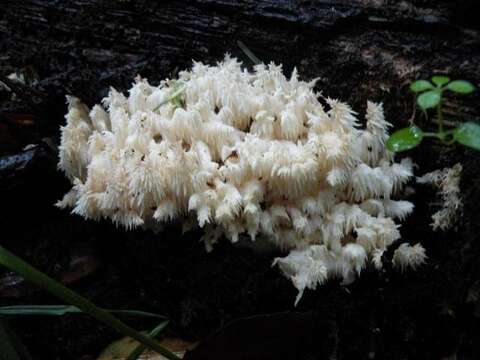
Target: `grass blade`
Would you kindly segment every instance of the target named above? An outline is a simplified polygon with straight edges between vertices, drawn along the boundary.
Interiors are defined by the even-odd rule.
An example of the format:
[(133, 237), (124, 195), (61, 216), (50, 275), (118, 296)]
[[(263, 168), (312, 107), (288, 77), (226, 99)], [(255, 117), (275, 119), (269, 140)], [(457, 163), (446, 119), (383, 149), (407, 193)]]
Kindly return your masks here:
[[(32, 357), (27, 349), (23, 343), (17, 335), (11, 328), (7, 321), (5, 319), (3, 323), (4, 330), (9, 338), (11, 344), (15, 350), (16, 352), (22, 360), (32, 360)], [(0, 347), (2, 350), (3, 348), (4, 347)], [(2, 319), (0, 319), (1, 323)]]
[(64, 315), (68, 313), (81, 313), (81, 310), (74, 306), (62, 305), (19, 305), (15, 306), (10, 306), (0, 307), (0, 315), (8, 316), (27, 315), (47, 315), (60, 316)]
[(157, 343), (147, 336), (135, 330), (124, 323), (105, 310), (98, 307), (90, 301), (74, 292), (36, 269), (21, 259), (0, 246), (0, 264), (5, 266), (11, 270), (16, 272), (27, 280), (33, 283), (61, 299), (67, 303), (75, 306), (79, 309), (123, 334), (132, 338), (147, 346), (157, 352), (172, 360), (179, 360), (180, 358), (172, 352)]
[[(82, 313), (84, 312), (75, 306), (67, 305), (17, 305), (13, 306), (0, 307), (0, 315), (11, 316), (19, 316), (23, 315), (36, 316), (36, 315), (43, 316), (61, 316), (74, 313)], [(123, 310), (103, 309), (109, 313), (127, 317), (145, 317), (161, 319), (167, 319), (164, 316), (152, 313), (134, 310)]]
[(22, 360), (16, 350), (11, 340), (10, 333), (6, 320), (0, 318), (0, 360)]
[(109, 313), (119, 315), (123, 317), (144, 317), (160, 319), (166, 319), (166, 317), (162, 315), (155, 314), (153, 313), (135, 310), (120, 310), (106, 309)]
[[(141, 354), (145, 351), (146, 347), (144, 345), (140, 344), (132, 351), (126, 360), (137, 360)], [(168, 320), (166, 320), (161, 323), (156, 327), (149, 333), (149, 337), (153, 339), (161, 333), (165, 328), (168, 324)]]
[(251, 61), (256, 65), (261, 64), (262, 62), (258, 57), (254, 55), (252, 51), (241, 41), (237, 41), (237, 44), (240, 48)]

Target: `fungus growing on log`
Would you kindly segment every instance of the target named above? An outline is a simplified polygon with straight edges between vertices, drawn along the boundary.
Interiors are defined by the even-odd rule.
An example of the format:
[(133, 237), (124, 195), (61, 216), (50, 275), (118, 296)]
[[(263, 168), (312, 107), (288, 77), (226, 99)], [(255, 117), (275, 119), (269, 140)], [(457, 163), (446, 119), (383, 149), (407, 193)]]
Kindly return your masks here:
[[(90, 110), (76, 98), (68, 97), (67, 125), (62, 128), (59, 165), (74, 185), (57, 206), (72, 207), (73, 212), (89, 219), (107, 218), (127, 229), (142, 226), (151, 228), (176, 218), (204, 229), (207, 250), (222, 236), (235, 243), (243, 233), (253, 240), (262, 236), (291, 254), (274, 261), (299, 290), (298, 302), (305, 288), (314, 288), (331, 276), (341, 276), (347, 284), (370, 262), (378, 269), (382, 267), (381, 254), (401, 236), (394, 219), (401, 220), (413, 210), (413, 203), (393, 199), (413, 175), (411, 161), (407, 158), (396, 164), (385, 146), (389, 124), (385, 120), (381, 104), (367, 102), (366, 128), (360, 126), (355, 113), (348, 105), (336, 100), (326, 99), (327, 107), (322, 105), (313, 89), (315, 81), (299, 81), (295, 69), (289, 79), (283, 76), (282, 66), (258, 64), (252, 73), (242, 69), (238, 60), (227, 57), (215, 66), (194, 63), (192, 70), (181, 72), (178, 79), (152, 86), (145, 79), (137, 78), (127, 97), (112, 88), (102, 106), (96, 105)], [(417, 255), (414, 266), (421, 263)]]

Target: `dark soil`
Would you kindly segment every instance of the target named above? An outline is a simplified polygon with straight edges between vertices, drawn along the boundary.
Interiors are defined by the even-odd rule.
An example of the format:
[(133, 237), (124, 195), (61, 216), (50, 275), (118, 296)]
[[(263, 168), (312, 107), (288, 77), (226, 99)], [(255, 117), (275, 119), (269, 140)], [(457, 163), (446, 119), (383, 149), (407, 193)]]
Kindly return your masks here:
[[(247, 248), (223, 242), (207, 254), (198, 233), (183, 235), (173, 227), (157, 235), (149, 231), (124, 231), (111, 224), (86, 221), (52, 206), (70, 186), (56, 167), (55, 145), (66, 109), (64, 95), (73, 94), (92, 106), (106, 95), (110, 85), (125, 92), (138, 73), (155, 83), (190, 65), (192, 59), (214, 64), (226, 51), (250, 64), (235, 42), (241, 39), (261, 60), (282, 63), (287, 74), (296, 66), (304, 80), (319, 77), (318, 88), (325, 95), (346, 101), (363, 115), (367, 99), (384, 102), (387, 118), (397, 127), (406, 126), (415, 106), (408, 85), (413, 79), (439, 73), (480, 84), (480, 28), (473, 1), (316, 1), (222, 0), (165, 2), (76, 0), (72, 1), (4, 1), (0, 15), (0, 79), (10, 90), (0, 84), (0, 240), (2, 245), (103, 307), (145, 310), (164, 314), (171, 318), (171, 334), (197, 341), (236, 318), (287, 311), (313, 315), (313, 327), (284, 326), (285, 342), (297, 343), (298, 335), (310, 337), (300, 358), (361, 359), (441, 359), (456, 354), (458, 359), (480, 359), (480, 153), (457, 146), (446, 147), (430, 142), (407, 154), (418, 164), (418, 174), (462, 162), (464, 210), (454, 230), (444, 233), (430, 230), (430, 215), (437, 209), (438, 199), (429, 187), (415, 185), (415, 212), (400, 228), (404, 239), (412, 243), (423, 242), (430, 260), (418, 271), (401, 274), (389, 269), (382, 273), (366, 271), (352, 286), (342, 287), (335, 280), (314, 291), (307, 291), (296, 309), (293, 305), (296, 289), (270, 264), (274, 254), (257, 255)], [(95, 359), (100, 350), (119, 335), (84, 315), (71, 315), (59, 318), (21, 318), (11, 322), (36, 359)], [(59, 301), (0, 268), (0, 304), (55, 304)], [(479, 91), (470, 96), (448, 98), (447, 109), (462, 119), (478, 122), (480, 111)], [(26, 76), (25, 84), (14, 83), (5, 76), (15, 71)], [(138, 320), (131, 323), (139, 329), (150, 328), (157, 324)], [(417, 114), (417, 122), (427, 128), (429, 123)], [(262, 341), (260, 334), (244, 342)], [(29, 143), (37, 146), (22, 151)], [(272, 357), (278, 349), (269, 349)], [(80, 257), (82, 266), (74, 265)]]

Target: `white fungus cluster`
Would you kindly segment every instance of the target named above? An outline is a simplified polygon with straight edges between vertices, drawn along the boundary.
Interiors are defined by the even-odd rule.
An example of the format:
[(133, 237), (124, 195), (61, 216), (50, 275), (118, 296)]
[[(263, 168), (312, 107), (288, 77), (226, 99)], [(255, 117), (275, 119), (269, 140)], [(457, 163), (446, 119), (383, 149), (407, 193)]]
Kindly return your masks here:
[(408, 267), (415, 269), (420, 265), (424, 263), (427, 257), (425, 253), (425, 249), (419, 244), (415, 244), (414, 247), (407, 243), (402, 243), (395, 251), (392, 260), (394, 267), (400, 268), (403, 271)]
[(463, 206), (460, 190), (460, 181), (462, 169), (461, 164), (457, 163), (451, 168), (446, 168), (442, 170), (437, 170), (426, 174), (416, 179), (418, 183), (425, 184), (431, 184), (437, 188), (438, 188), (442, 199), (442, 208), (432, 215), (432, 221), (431, 225), (434, 231), (440, 230), (445, 231), (452, 227), (456, 220)]
[[(326, 99), (327, 107), (322, 105), (313, 89), (314, 82), (300, 82), (295, 69), (289, 80), (284, 76), (280, 65), (257, 65), (253, 73), (243, 70), (240, 63), (228, 57), (216, 66), (194, 63), (192, 70), (182, 72), (176, 81), (165, 81), (154, 87), (144, 79), (137, 78), (127, 97), (112, 88), (102, 106), (96, 105), (90, 110), (76, 98), (70, 98), (66, 126), (62, 127), (59, 166), (74, 184), (72, 190), (57, 204), (61, 207), (73, 207), (73, 212), (89, 219), (107, 218), (128, 229), (140, 226), (154, 227), (158, 224), (177, 219), (204, 228), (207, 250), (222, 236), (236, 243), (242, 233), (254, 240), (261, 235), (291, 254), (274, 260), (299, 290), (298, 302), (305, 288), (314, 288), (330, 277), (341, 276), (347, 284), (370, 262), (380, 270), (382, 253), (401, 236), (394, 219), (401, 220), (414, 209), (412, 202), (393, 200), (412, 175), (412, 162), (407, 158), (396, 164), (385, 148), (389, 123), (385, 121), (381, 104), (367, 103), (366, 125), (362, 128), (350, 106), (336, 100)], [(405, 266), (413, 258), (403, 256)], [(420, 263), (416, 257), (411, 265)]]

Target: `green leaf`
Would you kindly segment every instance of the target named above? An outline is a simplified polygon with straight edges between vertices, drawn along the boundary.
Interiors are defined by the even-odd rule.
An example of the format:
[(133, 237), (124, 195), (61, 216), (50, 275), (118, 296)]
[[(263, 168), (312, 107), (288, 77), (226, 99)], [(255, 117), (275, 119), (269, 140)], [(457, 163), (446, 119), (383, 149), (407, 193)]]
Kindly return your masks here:
[(153, 109), (154, 112), (164, 105), (170, 102), (176, 107), (181, 107), (183, 104), (182, 94), (183, 96), (186, 89), (186, 87), (181, 85), (183, 84), (179, 81), (172, 86), (172, 93), (168, 98), (164, 100), (158, 105)]
[(454, 131), (453, 136), (454, 140), (465, 146), (475, 149), (480, 151), (480, 125), (472, 122), (466, 122), (461, 125)]
[[(0, 333), (3, 332), (0, 336), (0, 349), (4, 349), (3, 343), (4, 339), (9, 341), (11, 345), (15, 350), (16, 354), (18, 354), (19, 358), (23, 360), (33, 360), (31, 355), (23, 343), (12, 328), (10, 326), (8, 322), (0, 317)], [(4, 354), (0, 354), (0, 359), (5, 359), (1, 356)]]
[[(84, 312), (75, 306), (63, 305), (16, 305), (14, 306), (10, 306), (0, 307), (0, 315), (8, 315), (12, 316), (25, 315), (33, 315), (56, 316), (61, 316), (72, 313), (82, 313)], [(110, 313), (126, 317), (148, 317), (152, 318), (165, 319), (166, 317), (157, 314), (134, 310), (120, 310), (102, 309)]]
[(467, 94), (473, 92), (475, 89), (474, 84), (473, 86), (470, 82), (463, 80), (455, 80), (448, 84), (446, 88), (451, 91), (458, 93)]
[(419, 128), (415, 126), (410, 127), (401, 129), (393, 133), (388, 139), (386, 144), (388, 149), (393, 152), (399, 152), (409, 150), (415, 147), (420, 144), (424, 136), (423, 131)]
[[(140, 344), (131, 352), (126, 360), (137, 360), (140, 356), (145, 350), (146, 348), (144, 345)], [(148, 336), (153, 339), (159, 335), (166, 327), (168, 324), (168, 320), (161, 323), (150, 332)]]
[(441, 95), (440, 91), (436, 90), (433, 90), (425, 92), (418, 96), (417, 100), (417, 104), (424, 110), (436, 107), (440, 102), (441, 100)]
[(11, 306), (0, 307), (0, 315), (10, 316), (25, 315), (49, 315), (60, 316), (64, 315), (68, 313), (81, 313), (81, 310), (74, 306), (62, 305), (17, 305)]
[(39, 271), (21, 259), (0, 246), (0, 264), (17, 273), (27, 280), (49, 292), (53, 295), (74, 306), (121, 333), (138, 341), (171, 360), (179, 360), (179, 357), (147, 336), (135, 330), (121, 321), (105, 310), (98, 307), (90, 301), (74, 292), (57, 281), (52, 279), (43, 273)]
[(433, 76), (431, 79), (434, 84), (440, 87), (446, 84), (450, 81), (450, 78), (446, 76)]
[(429, 90), (434, 88), (432, 84), (429, 81), (425, 80), (417, 80), (410, 85), (410, 89), (411, 91), (416, 93), (418, 92), (422, 92), (426, 90)]
[(14, 345), (13, 346), (12, 340), (10, 334), (10, 330), (7, 323), (5, 319), (0, 319), (0, 360), (21, 360), (20, 356), (17, 352)]

